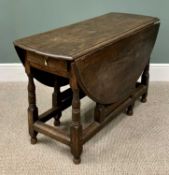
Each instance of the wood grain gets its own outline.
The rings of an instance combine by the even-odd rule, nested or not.
[[[86,55],[79,59],[75,60],[76,66],[76,71],[80,85],[83,90],[90,98],[99,103],[104,104],[109,104],[114,103],[120,101],[125,98],[126,98],[134,91],[136,82],[140,76],[145,67],[149,61],[150,56],[155,43],[156,38],[158,31],[159,25],[153,25],[130,36],[125,38],[118,42],[105,47],[91,54]]]
[[[73,60],[94,50],[99,49],[107,44],[111,43],[129,35],[135,31],[137,31],[147,26],[147,25],[151,25],[159,19],[145,16],[127,14],[119,13],[110,13],[105,15],[84,21],[64,27],[47,32],[35,35],[19,40],[15,41],[14,44],[19,47],[30,51],[40,55],[43,55],[59,59]]]

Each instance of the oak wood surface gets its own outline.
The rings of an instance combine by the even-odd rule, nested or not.
[[[90,98],[99,103],[104,104],[111,104],[119,101],[123,99],[128,97],[131,92],[135,90],[135,84],[145,67],[149,61],[151,53],[155,43],[158,31],[159,25],[152,25],[147,28],[129,36],[113,44],[104,47],[97,51],[92,54],[86,55],[76,60],[75,59],[76,70],[80,86],[83,90]]]
[[[64,27],[47,32],[31,36],[14,42],[15,46],[34,52],[38,54],[60,59],[72,60],[78,58],[78,57],[97,49],[107,44],[127,36],[134,32],[139,30],[157,21],[159,19],[146,16],[128,14],[120,13],[111,13],[104,15],[74,24]]]

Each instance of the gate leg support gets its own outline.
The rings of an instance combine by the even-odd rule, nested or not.
[[[52,106],[55,107],[59,107],[61,104],[61,98],[60,85],[58,80],[55,81],[54,91],[52,95]],[[61,109],[54,118],[54,125],[56,126],[60,126],[60,122],[61,114],[62,116]]]
[[[143,94],[141,98],[141,102],[144,103],[147,101],[148,90],[149,82],[149,62],[147,66],[146,66],[144,71],[142,75],[141,84],[145,85],[146,87],[147,85],[147,90],[145,94]]]

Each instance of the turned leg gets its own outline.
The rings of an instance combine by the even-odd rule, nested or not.
[[[52,95],[52,106],[55,107],[59,107],[61,104],[61,98],[60,85],[58,81],[59,80],[56,80],[54,88],[54,91]],[[56,126],[60,126],[61,111],[61,109],[54,118],[54,125]]]
[[[29,103],[28,112],[28,121],[29,129],[29,133],[31,137],[31,143],[34,144],[37,142],[37,137],[36,139],[37,134],[36,130],[35,132],[33,128],[33,124],[38,118],[38,108],[36,106],[36,101],[35,86],[34,82],[33,77],[30,72],[28,75],[28,99]]]
[[[141,102],[145,103],[147,100],[148,91],[149,81],[149,62],[148,64],[145,68],[144,72],[143,72],[141,80],[141,84],[145,85],[147,88],[147,89],[146,93],[143,94],[141,98]]]
[[[79,89],[77,83],[76,78],[73,73],[73,77],[72,75],[70,84],[73,92],[72,107],[72,122],[70,130],[71,144],[71,151],[74,157],[73,161],[74,161],[75,164],[79,164],[81,161],[80,154],[81,156],[82,150],[82,127],[80,117],[80,106]]]
[[[126,111],[127,115],[132,116],[133,115],[134,103],[132,104],[129,106],[128,105],[127,112]]]

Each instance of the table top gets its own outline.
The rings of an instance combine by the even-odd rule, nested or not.
[[[94,51],[108,44],[112,43],[125,37],[139,30],[155,23],[160,19],[146,16],[129,14],[121,13],[110,13],[104,15],[87,20],[80,22],[67,26],[53,30],[28,37],[15,41],[14,45],[25,50],[33,52],[38,54],[47,56],[59,59],[69,60],[73,60],[79,58],[79,57]]]

